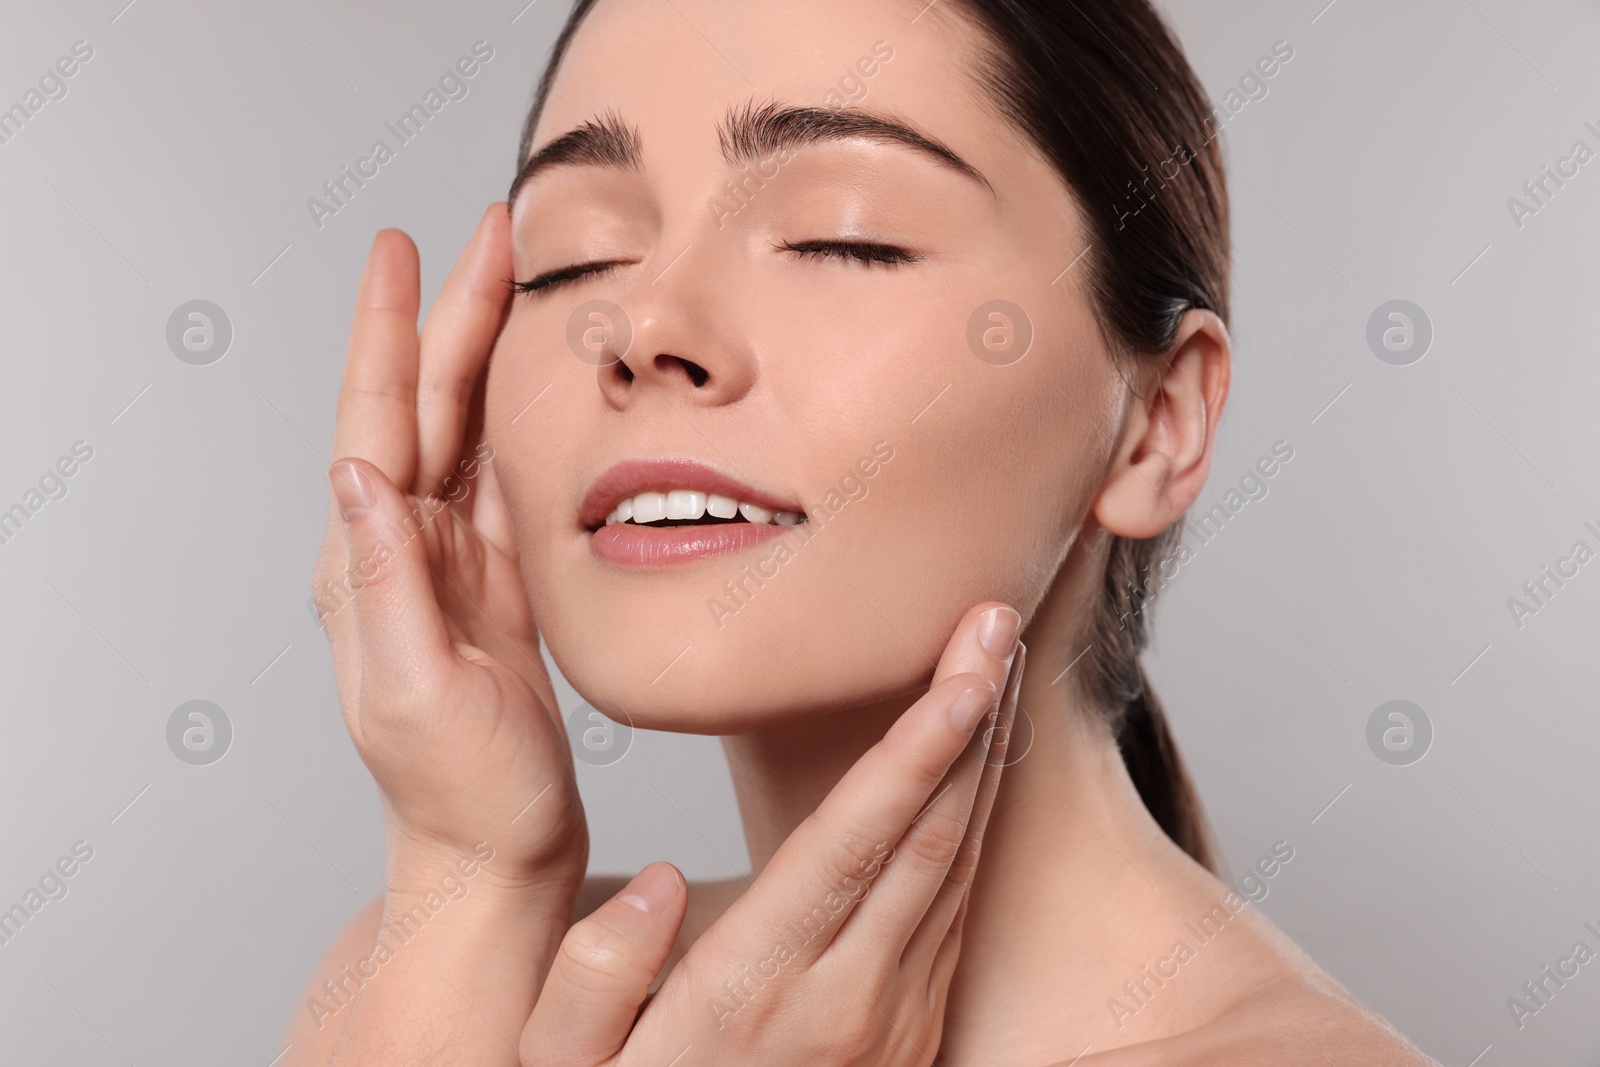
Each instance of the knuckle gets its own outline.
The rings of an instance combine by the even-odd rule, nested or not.
[[[951,862],[947,875],[947,880],[954,888],[961,889],[969,888],[975,877],[980,853],[978,842],[969,841],[958,847]]]
[[[820,1036],[822,1047],[818,1058],[819,1062],[846,1064],[879,1062],[876,1056],[879,1042],[876,1030],[867,1020],[862,1019],[850,1024],[829,1026]]]
[[[415,766],[417,753],[425,751],[429,738],[416,719],[387,702],[373,699],[370,693],[363,692],[358,701],[358,710],[363,738],[358,748],[365,759],[374,760],[387,766]]]
[[[351,383],[342,388],[336,403],[336,420],[351,414],[351,409],[368,404],[409,406],[414,403],[415,378],[409,377],[395,382],[369,383]]]
[[[319,568],[312,578],[309,587],[312,602],[320,620],[332,613],[344,604],[346,598],[338,582],[340,575],[325,568]]]
[[[622,934],[591,917],[571,928],[562,942],[558,958],[562,979],[580,991],[607,994],[639,983],[643,969],[637,960],[630,944]]]
[[[964,836],[965,826],[960,814],[943,803],[937,803],[911,825],[898,850],[913,862],[931,867],[941,867],[950,863],[960,847]]]
[[[828,832],[833,841],[832,847],[828,850],[824,876],[830,889],[848,895],[859,895],[863,890],[863,882],[869,882],[876,875],[890,849],[889,843],[855,827],[844,827]]]
[[[380,537],[358,550],[353,550],[344,576],[353,588],[359,589],[379,586],[393,569],[390,564],[407,551],[407,544],[403,542],[398,550],[391,546],[389,537]]]
[[[894,772],[918,786],[931,791],[944,777],[955,754],[948,747],[948,741],[942,736],[931,736],[928,731],[886,738],[885,761]]]
[[[452,364],[443,366],[433,365],[419,379],[417,390],[419,403],[447,407],[453,406],[461,401],[464,393],[471,380],[465,364],[459,366]],[[432,338],[427,324],[422,332],[422,342],[425,347]]]

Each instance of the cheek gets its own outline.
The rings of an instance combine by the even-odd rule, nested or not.
[[[902,433],[895,458],[873,492],[879,506],[869,514],[863,508],[863,542],[851,555],[874,560],[873,573],[865,578],[890,604],[904,604],[894,622],[909,633],[921,631],[925,642],[936,642],[971,605],[992,598],[1012,603],[1027,617],[1049,590],[1090,501],[1098,453],[1097,442],[1081,420],[1064,418],[1058,392],[1021,367],[995,368],[980,364],[968,373],[947,377],[952,387]]]
[[[1097,406],[1086,397],[1099,384],[1086,353],[1048,355],[1044,341],[1022,361],[1001,368],[981,361],[967,347],[964,315],[951,315],[949,298],[880,323],[885,301],[873,301],[860,322],[832,313],[792,360],[779,360],[774,388],[793,408],[805,442],[796,460],[816,483],[835,489],[832,499],[816,492],[807,502],[838,510],[807,548],[783,568],[784,580],[762,589],[738,615],[737,625],[792,631],[798,620],[823,619],[811,641],[830,658],[836,675],[854,685],[910,686],[926,672],[961,615],[975,603],[998,598],[1028,613],[1046,596],[1092,497],[1104,452],[1101,436],[1062,399],[1065,392],[1084,410]],[[879,440],[893,450],[893,458],[859,481],[866,495],[852,502],[838,484]],[[1048,324],[1060,338],[1067,325]],[[871,351],[858,341],[870,336]]]
[[[551,505],[567,487],[559,475],[572,469],[584,441],[573,401],[585,383],[592,392],[592,367],[585,378],[575,358],[564,360],[547,352],[540,338],[550,330],[526,320],[509,324],[498,341],[484,391],[484,435],[494,454],[494,471],[524,557],[538,558],[540,547],[548,543],[559,522],[570,519],[564,498],[559,508]]]

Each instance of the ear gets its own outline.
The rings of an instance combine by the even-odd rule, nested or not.
[[[1139,539],[1153,537],[1178,520],[1196,500],[1207,477],[1213,453],[1215,432],[1229,388],[1231,372],[1231,340],[1223,321],[1212,311],[1192,308],[1183,315],[1173,348],[1141,375],[1139,394],[1129,393],[1115,455],[1092,511],[1099,523],[1113,534]]]

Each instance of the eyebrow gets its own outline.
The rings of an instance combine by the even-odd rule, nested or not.
[[[814,144],[852,140],[864,140],[909,148],[993,190],[983,174],[946,145],[889,115],[858,109],[840,109],[770,103],[757,108],[749,101],[741,108],[732,108],[717,129],[722,158],[732,167],[765,160],[784,150]],[[642,168],[642,142],[636,127],[627,126],[615,112],[609,111],[561,135],[530,155],[518,172],[506,196],[513,203],[522,186],[539,174],[561,166],[597,166],[634,171]]]

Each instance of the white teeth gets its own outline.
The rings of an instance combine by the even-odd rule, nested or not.
[[[633,499],[633,508],[632,521],[641,524],[659,520],[667,516],[667,496],[662,492],[644,492],[636,495]]]
[[[798,525],[804,521],[803,513],[772,510],[727,496],[683,489],[644,492],[619,502],[604,521],[607,526],[626,521],[644,525],[662,520],[697,520],[707,516],[727,521],[741,515],[748,522],[786,526]]]
[[[666,494],[666,517],[670,519],[698,519],[704,516],[707,499],[707,494],[688,490],[672,490]]]
[[[753,523],[767,523],[772,520],[774,513],[757,505],[741,502],[738,506],[739,513],[747,520]]]

